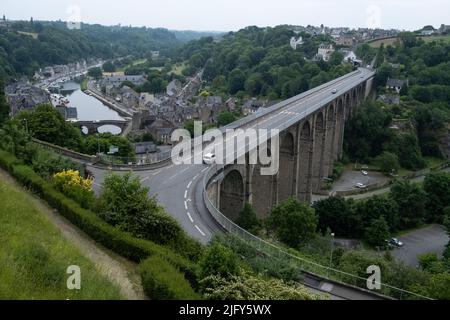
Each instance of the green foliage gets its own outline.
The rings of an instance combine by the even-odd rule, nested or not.
[[[313,209],[306,204],[302,203],[295,199],[291,198],[274,208],[269,219],[268,223],[272,230],[277,236],[279,240],[292,247],[298,247],[301,243],[314,237],[318,222],[318,219]]]
[[[149,298],[153,300],[199,300],[199,295],[195,293],[191,286],[180,271],[160,256],[153,256],[140,263],[139,268],[142,284],[144,291]]]
[[[60,21],[54,22],[42,22],[35,24],[28,22],[13,22],[10,28],[1,28],[0,33],[0,43],[3,53],[0,57],[0,78],[9,80],[20,75],[32,76],[37,69],[51,65],[64,64],[94,57],[105,59],[110,59],[114,57],[123,57],[131,55],[142,55],[152,50],[158,50],[163,54],[167,54],[169,49],[173,48],[180,43],[172,33],[164,29],[136,28],[126,27],[114,28],[97,25],[82,24],[80,30],[73,31],[68,29],[65,22]],[[20,33],[16,31],[34,32],[37,25],[39,25],[37,39]]]
[[[408,169],[415,170],[421,169],[425,167],[425,161],[422,156],[417,135],[414,133],[400,133],[394,135],[392,139],[388,142],[386,146],[386,150],[390,151],[398,156],[401,166]]]
[[[243,273],[226,278],[218,276],[211,276],[201,281],[201,283],[207,299],[212,300],[226,301],[233,300],[306,300],[311,300],[326,299],[323,296],[312,294],[304,287],[298,285],[290,286],[286,284],[281,280],[273,279],[266,279],[260,276],[257,276],[242,272]]]
[[[408,181],[396,181],[391,188],[390,196],[396,203],[399,209],[400,221],[400,228],[403,229],[413,228],[419,226],[425,221],[426,215],[426,207],[427,196],[423,189],[417,184],[413,184]]]
[[[326,199],[316,202],[313,207],[319,218],[319,222],[318,227],[321,232],[324,233],[329,229],[338,237],[347,237],[356,238],[360,237],[362,232],[361,227],[362,223],[361,216],[357,215],[354,208],[354,204],[353,200],[347,200],[341,197],[331,197]]]
[[[112,61],[107,61],[107,62],[103,64],[102,68],[104,72],[113,73],[116,71],[116,67]]]
[[[363,225],[366,228],[370,226],[373,220],[376,220],[383,216],[387,222],[389,227],[392,232],[398,230],[399,226],[399,209],[397,205],[393,200],[388,197],[384,196],[375,196],[370,198],[365,201],[356,203],[356,209],[359,215],[362,217]]]
[[[0,78],[0,125],[1,125],[9,118],[10,108],[6,101],[4,93],[4,85],[3,80],[2,82]]]
[[[81,131],[70,123],[67,123],[60,113],[51,105],[41,105],[36,107],[33,113],[23,111],[16,116],[16,120],[23,126],[25,123],[29,131],[34,138],[74,150],[80,150],[82,141]]]
[[[240,227],[248,231],[253,234],[257,233],[261,225],[260,221],[258,219],[255,211],[251,204],[247,203],[246,203],[243,210],[240,213],[238,218],[236,222]]]
[[[212,275],[215,276],[228,277],[239,273],[239,266],[238,259],[234,252],[230,249],[217,242],[213,242],[206,250],[203,255],[199,263],[199,278],[202,279]]]
[[[131,234],[121,231],[105,222],[93,212],[88,210],[83,209],[76,203],[54,189],[52,185],[39,176],[30,168],[20,164],[19,160],[8,153],[0,150],[0,166],[9,171],[20,183],[34,191],[62,215],[82,230],[93,239],[118,254],[137,262],[151,256],[157,255],[165,259],[181,270],[192,285],[197,285],[197,279],[195,267],[192,263],[166,247],[158,245],[150,241],[135,238]],[[186,254],[185,248],[180,246],[179,250]]]
[[[88,71],[88,75],[98,80],[99,79],[103,76],[103,73],[101,68],[99,67],[93,67],[95,68],[90,68]]]
[[[450,173],[444,172],[434,172],[427,175],[424,182],[423,187],[427,195],[427,208],[430,214],[429,221],[438,222],[442,222],[444,214],[444,209],[450,205]]]
[[[112,133],[104,133],[93,136],[89,136],[84,139],[84,147],[80,150],[87,154],[97,154],[100,148],[100,153],[108,153],[111,146],[119,147],[119,152],[115,156],[121,157],[125,157],[134,158],[135,154],[135,151],[133,146],[129,140],[123,137],[111,134]]]
[[[2,243],[0,253],[0,281],[1,285],[0,300],[31,300],[39,298],[45,300],[92,300],[113,300],[122,298],[120,290],[98,271],[95,265],[80,252],[46,217],[45,208],[36,205],[35,197],[20,187],[3,178],[3,173],[0,182],[0,231]],[[67,279],[66,270],[69,263],[80,267],[82,271],[82,290],[67,290],[66,283]],[[4,157],[3,153],[0,158]]]
[[[389,229],[389,227],[384,217],[382,215],[381,217],[377,219],[372,221],[367,229],[366,228],[365,235],[365,239],[369,245],[376,247],[377,246],[384,246],[385,244],[385,240],[389,238],[390,234]]]
[[[166,244],[173,240],[181,237],[182,231],[176,222],[158,204],[155,198],[148,197],[149,189],[145,187],[141,186],[140,180],[129,173],[122,176],[116,174],[112,174],[106,177],[102,186],[102,193],[98,200],[97,210],[102,218],[111,225],[116,226],[120,229],[131,233],[138,237],[155,241],[159,243]]]
[[[225,112],[221,112],[218,117],[218,124],[221,126],[225,126],[237,120],[237,118],[235,114],[229,111],[223,111]]]
[[[355,115],[351,118],[346,126],[344,146],[346,152],[352,160],[357,160],[365,162],[371,158],[380,155],[383,151],[383,144],[390,139],[391,132],[388,128],[392,119],[390,114],[378,104],[369,100],[356,109]]]
[[[304,40],[304,44],[295,51],[289,45],[290,39],[297,35],[285,25],[272,28],[249,27],[236,32],[232,32],[224,36],[222,40],[218,43],[211,37],[190,42],[180,50],[179,62],[186,61],[187,65],[184,71],[184,75],[190,75],[200,68],[204,68],[204,78],[210,85],[210,90],[216,94],[236,94],[242,96],[266,96],[273,100],[287,98],[305,91],[324,82],[339,77],[353,70],[349,65],[341,65],[342,58],[337,52],[329,62],[313,62],[305,60],[305,57],[312,59],[316,53],[320,43],[332,41],[330,37],[323,35],[312,37],[307,34],[300,34]]]
[[[386,151],[385,151],[374,160],[378,164],[379,168],[383,173],[388,174],[396,173],[400,168],[399,158],[396,154]]]

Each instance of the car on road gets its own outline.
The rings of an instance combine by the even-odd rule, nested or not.
[[[332,94],[336,94],[338,91],[339,90],[336,89],[332,90]]]
[[[365,176],[368,176],[368,172],[364,170],[360,172]]]
[[[205,155],[204,153],[203,159],[203,163],[207,165],[211,165],[215,163],[216,158],[215,154],[211,153],[206,153]]]
[[[386,241],[389,243],[389,244],[395,247],[403,247],[404,244],[399,240],[397,238],[393,238],[389,240]]]
[[[357,183],[355,186],[356,188],[363,189],[367,187],[367,186],[362,183]]]

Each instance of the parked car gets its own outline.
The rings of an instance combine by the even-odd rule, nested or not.
[[[397,247],[403,247],[404,244],[399,240],[397,238],[393,238],[389,240],[388,240],[391,245]]]
[[[215,163],[216,158],[215,154],[211,153],[208,153],[203,156],[203,163],[207,165],[211,165]]]
[[[362,174],[366,176],[368,175],[368,172],[363,170],[364,171],[361,171]]]
[[[363,189],[367,187],[367,186],[362,183],[357,183],[355,186],[356,188]]]

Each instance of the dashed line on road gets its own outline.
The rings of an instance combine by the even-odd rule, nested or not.
[[[192,224],[193,222],[194,224],[194,221],[190,213],[191,212],[187,212],[187,214]]]
[[[188,208],[187,201],[184,202],[185,206],[185,209],[188,210]]]
[[[191,186],[193,182],[194,181],[190,181],[188,185],[187,184],[187,188],[188,190]]]
[[[187,195],[188,191],[187,189],[185,192],[184,198],[187,199]]]
[[[142,179],[141,178],[141,183],[146,181],[151,177],[146,177]]]
[[[206,237],[206,234],[200,229],[198,225],[195,225],[195,227],[203,237]]]
[[[209,168],[206,168],[201,171],[202,173],[206,172]]]

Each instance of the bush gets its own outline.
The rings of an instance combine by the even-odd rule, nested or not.
[[[197,286],[197,272],[194,264],[165,247],[156,244],[150,241],[135,238],[130,234],[119,230],[108,224],[91,211],[83,209],[76,203],[59,192],[48,182],[35,173],[31,168],[23,165],[10,154],[0,151],[0,166],[9,171],[20,183],[36,192],[52,207],[58,210],[61,214],[93,239],[118,254],[131,260],[138,262],[151,256],[158,256],[163,257],[184,273],[186,278],[190,281],[193,286]]]
[[[231,275],[237,274],[239,270],[238,265],[238,259],[236,255],[230,248],[226,247],[219,243],[215,242],[206,250],[203,256],[199,263],[199,278],[202,279],[212,275],[218,275],[222,277],[227,277]]]
[[[81,177],[78,171],[69,170],[67,171],[63,171],[55,174],[53,178],[56,188],[70,198],[77,202],[82,208],[88,209],[92,207],[95,198],[94,193],[92,189],[93,179],[89,178],[85,179]]]
[[[134,178],[130,173],[123,176],[112,174],[106,178],[103,184],[103,191],[98,202],[97,211],[102,219],[110,224],[119,228],[124,231],[129,232],[137,237],[147,239],[155,242],[159,244],[168,245],[176,251],[183,255],[195,260],[199,258],[201,249],[201,245],[196,241],[188,237],[175,220],[165,212],[163,208],[159,206],[155,198],[148,198],[149,189],[142,186],[138,178]]]
[[[269,219],[269,224],[272,229],[280,240],[287,245],[293,247],[297,247],[302,243],[314,237],[318,222],[318,219],[315,213],[314,209],[310,208],[307,204],[299,202],[297,199],[291,198],[274,208]]]
[[[162,258],[157,256],[154,256],[147,259],[140,264],[139,269],[145,294],[151,299],[158,300],[196,300],[200,298],[198,294],[196,294],[181,272],[168,262]]]

